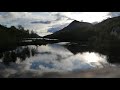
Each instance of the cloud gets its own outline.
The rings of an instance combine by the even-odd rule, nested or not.
[[[111,12],[107,15],[110,15],[112,17],[120,16],[120,12]]]
[[[65,24],[66,23],[70,23],[70,20],[61,14],[57,12],[0,12],[0,24],[7,25],[8,27],[12,26],[16,26],[21,25],[26,29],[32,30],[36,31],[39,35],[43,36],[47,34],[50,34],[48,30],[51,28],[56,28],[57,30],[56,25],[60,26]]]
[[[28,12],[0,12],[0,19],[9,20],[7,19],[12,20],[19,18],[31,18],[32,14],[31,16],[32,13]]]
[[[110,12],[65,12],[61,14],[66,15],[64,16],[68,17],[72,19],[80,21],[83,20],[84,22],[88,22],[92,23],[97,21],[98,22],[103,21],[101,20],[105,19],[109,17],[108,13]]]
[[[62,29],[61,27],[51,27],[53,28],[49,28],[48,31],[49,32],[53,33]]]
[[[66,23],[62,25],[54,25],[50,28],[48,29],[48,33],[49,32],[53,33],[62,29],[68,25],[70,23]]]
[[[63,19],[64,17],[58,13],[54,14],[55,17],[56,15],[56,17],[55,21],[58,21]]]
[[[2,24],[6,24],[4,25],[10,26],[15,25],[13,26],[21,25],[26,26],[24,25],[29,24],[28,21],[31,21],[33,17],[32,18],[32,13],[28,12],[0,12],[0,23]]]
[[[54,16],[54,21],[60,21],[65,20],[63,21],[70,20],[75,20],[71,18],[66,16],[64,13],[69,13],[67,12],[51,12],[48,14],[52,14],[50,15]]]
[[[66,16],[61,12],[62,13],[57,13],[53,15],[57,17],[55,21],[59,21],[64,19],[69,20],[75,20],[71,18]]]
[[[50,24],[52,22],[50,21],[34,21],[30,23],[34,24]]]

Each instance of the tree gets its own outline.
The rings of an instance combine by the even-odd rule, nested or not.
[[[11,26],[10,28],[11,30],[15,30],[17,28],[15,26]]]
[[[21,25],[19,25],[17,26],[19,30],[24,30],[24,27]]]

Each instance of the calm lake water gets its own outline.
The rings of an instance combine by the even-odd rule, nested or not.
[[[78,48],[74,47],[71,48],[66,46],[66,44],[68,45],[71,43],[67,42],[62,42],[60,43],[50,44],[37,46],[33,45],[25,46],[21,46],[16,49],[11,51],[7,51],[3,53],[0,53],[0,77],[35,77],[39,76],[40,77],[43,73],[48,72],[75,72],[82,71],[90,69],[98,68],[102,68],[110,64],[107,61],[107,56],[99,53],[95,52],[82,51],[80,47],[78,51]]]

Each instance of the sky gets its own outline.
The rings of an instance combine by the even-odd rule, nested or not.
[[[65,27],[74,20],[82,21],[84,22],[88,22],[92,23],[99,22],[103,21],[103,20],[111,17],[115,17],[120,15],[120,12],[0,12],[0,24],[5,25],[9,27],[12,26],[16,26],[21,25],[26,29],[33,30],[38,34],[41,36],[43,36],[54,33],[54,32],[59,30]]]

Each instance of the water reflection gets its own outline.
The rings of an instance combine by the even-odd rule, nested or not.
[[[94,52],[92,49],[93,48],[90,48],[85,45],[80,45],[76,43],[67,43],[69,44],[65,44],[64,47],[66,48],[74,54],[80,53],[88,51],[91,52],[89,51]]]
[[[0,53],[0,57],[2,60],[4,64],[9,65],[10,62],[16,62],[18,58],[22,61],[23,61],[27,58],[30,58],[30,56],[34,56],[37,52],[37,48],[32,48],[34,47],[30,48],[29,46],[21,46],[23,47],[18,47],[16,50],[3,52],[4,53]]]
[[[50,44],[46,45],[36,46],[33,45],[18,47],[16,50],[4,52],[5,53],[0,53],[0,56],[3,64],[9,65],[10,72],[6,72],[8,75],[9,77],[11,71],[10,70],[12,69],[14,72],[14,74],[21,74],[21,73],[29,71],[34,73],[35,72],[39,73],[46,72],[65,72],[70,71],[74,72],[82,70],[97,68],[101,68],[108,64],[106,60],[107,58],[106,56],[98,53],[94,52],[85,51],[85,50],[78,46],[79,47],[73,46],[75,47],[68,46],[64,46],[60,44]],[[2,66],[1,63],[0,64],[0,68],[2,67],[3,69],[2,69],[5,73],[5,69],[9,67]],[[22,69],[22,72],[21,71]],[[4,74],[3,75],[4,77]]]
[[[71,44],[72,43],[64,45],[64,47],[65,47],[74,54],[74,55],[78,53],[82,53],[87,51],[90,52],[95,52],[93,53],[98,52],[99,52],[99,56],[101,54],[106,55],[106,60],[110,63],[112,64],[116,64],[120,63],[119,60],[120,62],[120,57],[119,48],[116,47],[112,48],[108,49],[110,50],[104,50],[100,48],[97,49],[89,47],[90,46],[80,45],[75,43]]]

